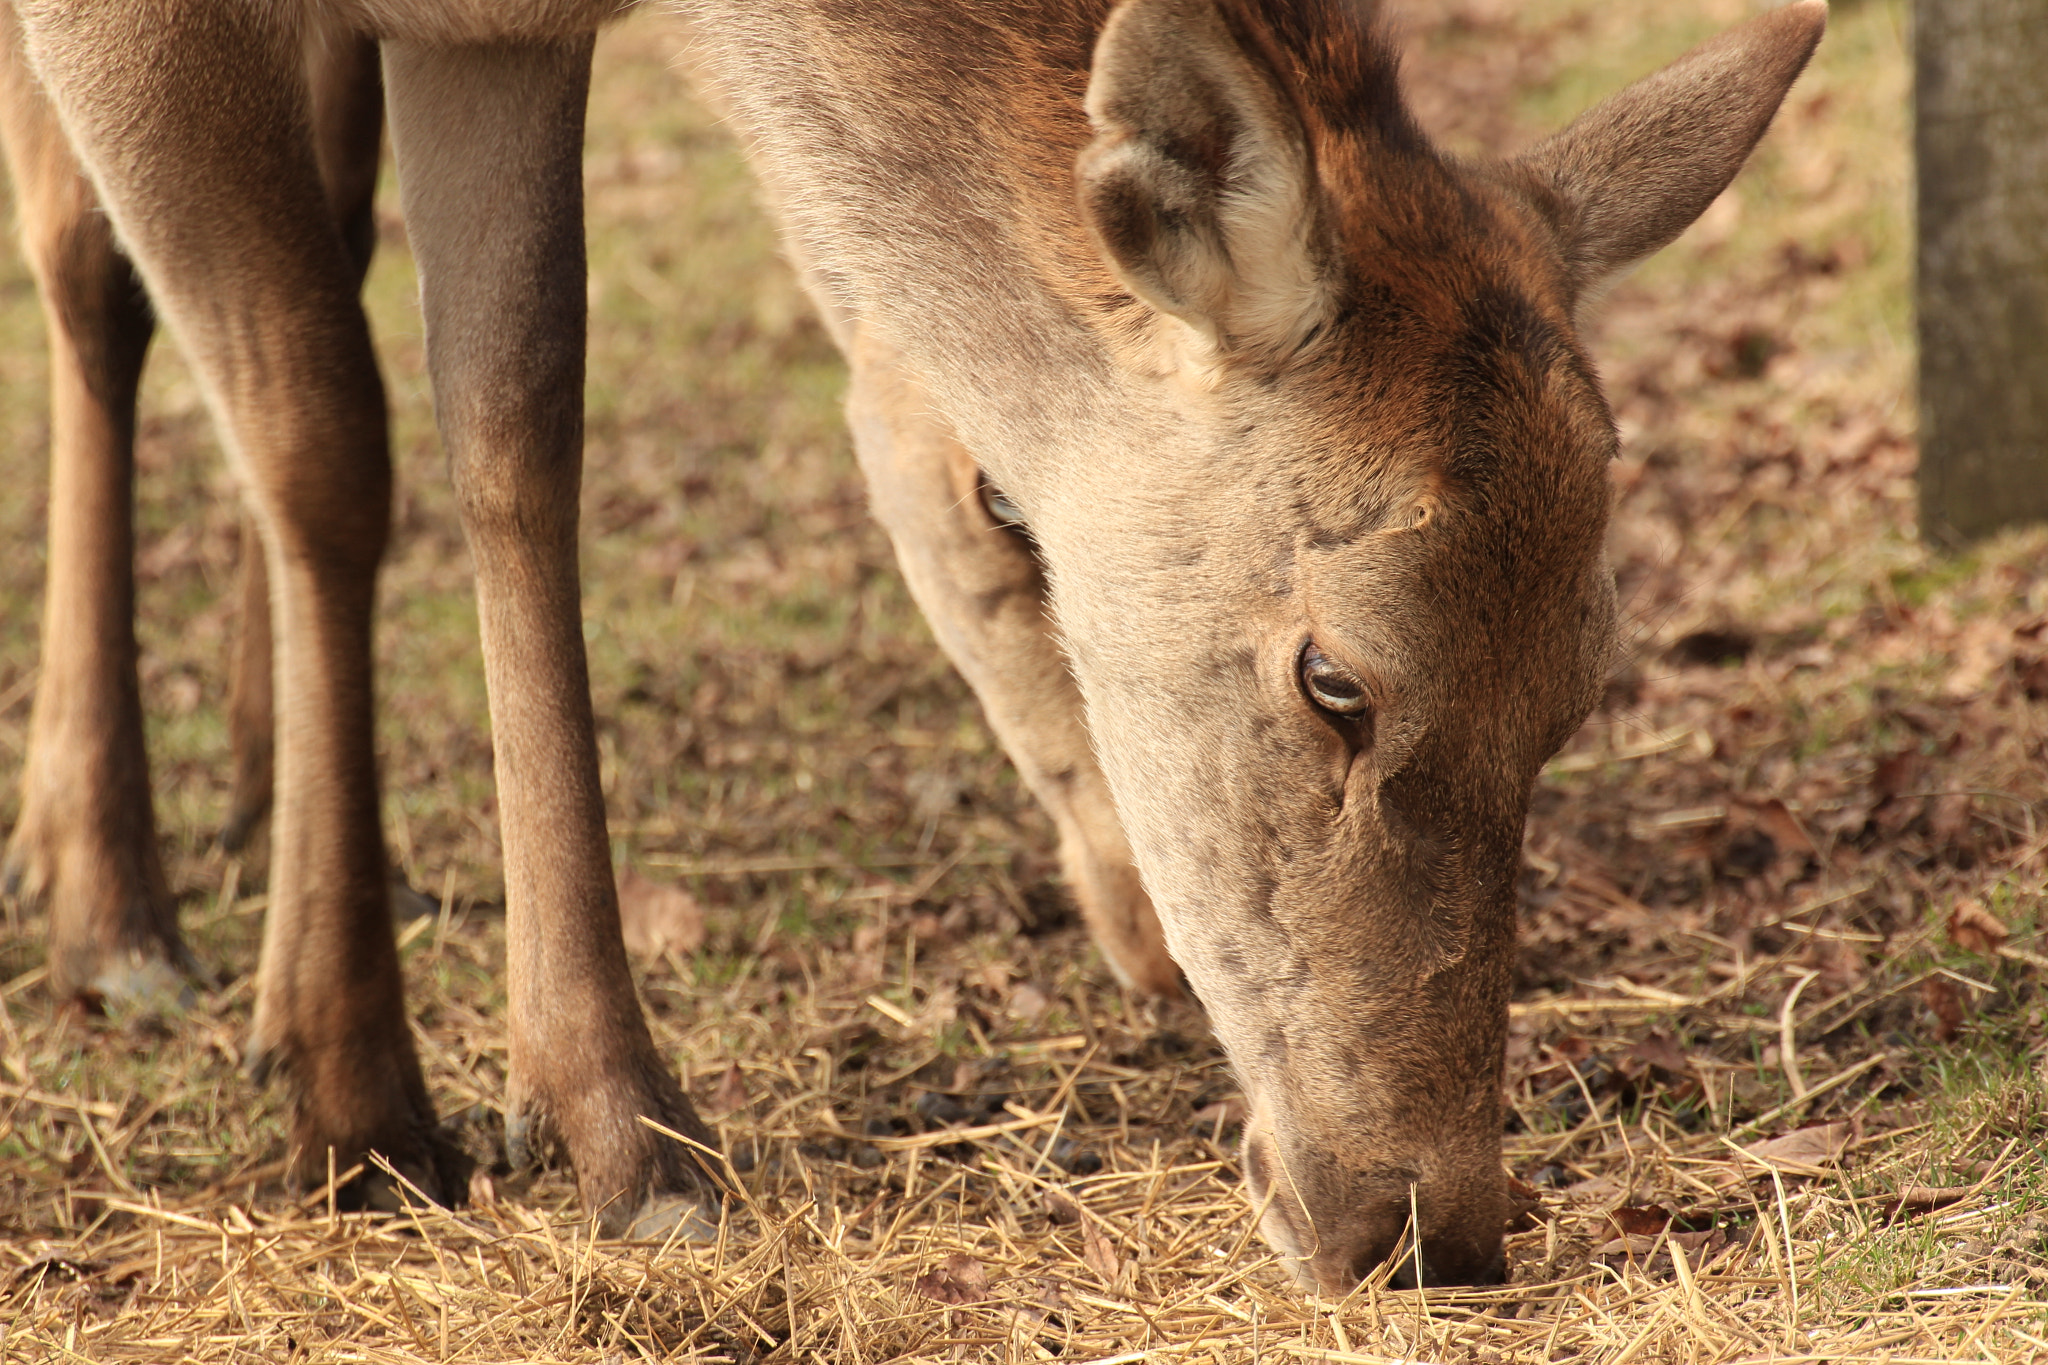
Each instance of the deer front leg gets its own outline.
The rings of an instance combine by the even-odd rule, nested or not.
[[[231,751],[231,793],[229,818],[220,835],[221,846],[232,854],[244,851],[269,812],[274,796],[274,664],[269,584],[260,526],[254,514],[246,508],[241,518],[238,551],[240,563],[236,593],[237,630],[232,658],[227,716]]]
[[[303,42],[316,157],[322,186],[359,286],[369,267],[376,239],[374,199],[383,122],[381,66],[374,38],[309,23]],[[273,669],[268,581],[257,522],[247,512],[242,519],[237,607],[239,626],[232,663],[228,715],[232,757],[230,816],[220,838],[229,852],[243,849],[268,811],[273,797],[274,734]]]
[[[312,153],[297,38],[278,6],[187,5],[170,14],[126,0],[21,0],[27,49],[163,319],[189,356],[256,510],[272,586],[278,716],[270,894],[249,1057],[257,1072],[279,1065],[294,1083],[294,1169],[308,1181],[378,1151],[429,1193],[445,1196],[459,1188],[457,1163],[441,1144],[403,1011],[401,979],[389,915],[372,730],[371,625],[376,571],[388,532],[390,472],[382,391],[350,264],[324,199]]]
[[[711,1188],[692,1151],[638,1122],[645,1115],[710,1147],[714,1141],[655,1050],[640,1009],[622,943],[599,774],[582,632],[577,549],[586,299],[580,154],[591,47],[587,38],[567,46],[503,44],[474,49],[386,43],[388,106],[408,230],[418,265],[434,399],[475,569],[505,863],[510,1027],[508,1144],[516,1161],[544,1143],[566,1146],[586,1205],[605,1231],[658,1235],[681,1222],[695,1225]]]
[[[1179,995],[1180,971],[1168,954],[1154,909],[1139,880],[1104,778],[1093,757],[1079,696],[1047,616],[1043,573],[1024,535],[997,522],[983,499],[981,471],[892,353],[856,326],[849,350],[853,374],[847,411],[875,513],[892,537],[905,578],[944,649],[975,691],[993,728],[1027,784],[1057,823],[1063,871],[1099,947],[1120,982],[1147,995]]]
[[[137,674],[133,573],[133,442],[137,385],[153,325],[146,298],[27,63],[13,12],[0,7],[0,133],[17,193],[21,239],[43,303],[49,341],[51,381],[51,492],[41,669],[31,718],[20,819],[6,848],[4,878],[8,892],[49,905],[49,986],[58,997],[133,1004],[174,995],[187,958],[157,850]]]

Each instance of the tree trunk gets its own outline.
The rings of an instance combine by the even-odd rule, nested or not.
[[[1915,0],[1921,457],[1920,476],[1922,534],[1951,547],[2017,523],[2048,518],[2048,4],[2041,0]]]

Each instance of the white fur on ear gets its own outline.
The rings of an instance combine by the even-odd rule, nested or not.
[[[1303,130],[1262,65],[1245,52],[1209,0],[1127,0],[1111,14],[1096,47],[1085,106],[1098,135],[1080,155],[1077,172],[1081,213],[1107,262],[1136,297],[1192,330],[1196,348],[1219,360],[1246,353],[1277,357],[1292,352],[1327,314],[1330,299],[1315,248],[1313,173]]]

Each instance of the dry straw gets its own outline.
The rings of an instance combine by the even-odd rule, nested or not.
[[[464,1210],[419,1204],[400,1217],[338,1215],[327,1187],[290,1200],[276,1192],[276,1162],[256,1159],[205,1189],[132,1179],[127,1163],[156,1167],[186,1121],[224,1121],[230,1144],[251,1125],[217,1108],[222,1070],[199,1052],[169,1048],[149,1091],[60,1093],[12,1080],[0,1089],[6,1198],[6,1359],[99,1361],[1140,1360],[1906,1361],[2028,1358],[2048,1308],[2038,1152],[2009,1137],[1968,1185],[1926,1188],[1918,1174],[2017,1125],[2038,1143],[2023,1087],[1935,1148],[1928,1125],[1880,1134],[1858,1087],[1808,1088],[1829,1121],[1774,1140],[1736,1142],[1663,1096],[1628,1112],[1577,1076],[1524,1100],[1554,1106],[1570,1092],[1588,1106],[1571,1128],[1509,1137],[1509,1164],[1530,1171],[1563,1160],[1570,1183],[1544,1192],[1508,1247],[1514,1281],[1504,1289],[1392,1291],[1387,1267],[1339,1304],[1302,1295],[1257,1240],[1230,1150],[1190,1115],[1221,1080],[1212,1058],[1170,1059],[1179,1044],[1167,1022],[1115,1004],[1069,1034],[1009,1037],[945,1054],[863,1001],[812,995],[792,1012],[801,1027],[864,1011],[887,1031],[862,1070],[755,1058],[719,1088],[741,1102],[723,1124],[737,1190],[708,1243],[596,1242],[561,1177],[476,1179]],[[9,988],[9,1068],[77,1043],[75,1024],[25,1008]],[[971,1112],[950,1121],[864,1125],[859,1117],[920,1092]],[[1912,1266],[1904,1277],[1848,1263],[1880,1242]],[[1624,1013],[1612,999],[1582,1001],[1610,1020]],[[48,1163],[68,1150],[61,1184]]]

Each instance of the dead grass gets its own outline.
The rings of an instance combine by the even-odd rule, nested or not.
[[[745,1191],[715,1247],[591,1244],[559,1172],[520,1182],[498,1164],[463,1210],[377,1223],[280,1190],[278,1104],[237,1073],[262,903],[260,872],[211,849],[225,806],[222,700],[233,504],[190,383],[168,356],[154,369],[142,451],[144,668],[163,828],[194,945],[226,982],[173,1021],[57,1015],[40,992],[40,921],[10,906],[0,982],[0,1360],[989,1360],[2012,1361],[2048,1358],[2048,1195],[2042,897],[2048,833],[2048,533],[2020,533],[1947,559],[1913,539],[1901,4],[1837,3],[1832,34],[1750,173],[1691,235],[1615,292],[1593,339],[1625,430],[1614,553],[1638,633],[1636,662],[1542,783],[1529,836],[1506,1157],[1532,1204],[1502,1291],[1402,1293],[1371,1283],[1340,1305],[1301,1297],[1264,1253],[1237,1187],[1230,1080],[1198,1016],[1120,999],[1063,905],[1049,837],[909,603],[863,501],[836,414],[840,370],[774,258],[735,157],[671,72],[672,32],[643,16],[605,39],[591,137],[594,329],[586,521],[590,643],[617,849],[683,937],[643,973],[655,1035],[720,1128]],[[488,743],[465,560],[431,432],[401,229],[392,223],[369,291],[391,381],[403,491],[384,601],[385,755],[393,852],[431,910],[401,927],[419,1034],[435,1094],[488,1170],[502,1159],[502,941]],[[1425,115],[1463,148],[1511,145],[1744,10],[1739,0],[1643,12],[1570,0],[1465,0],[1414,12]],[[31,293],[11,256],[0,269],[0,530],[13,545],[40,545],[43,365]],[[18,764],[32,682],[40,566],[20,553],[0,565],[0,770]]]

